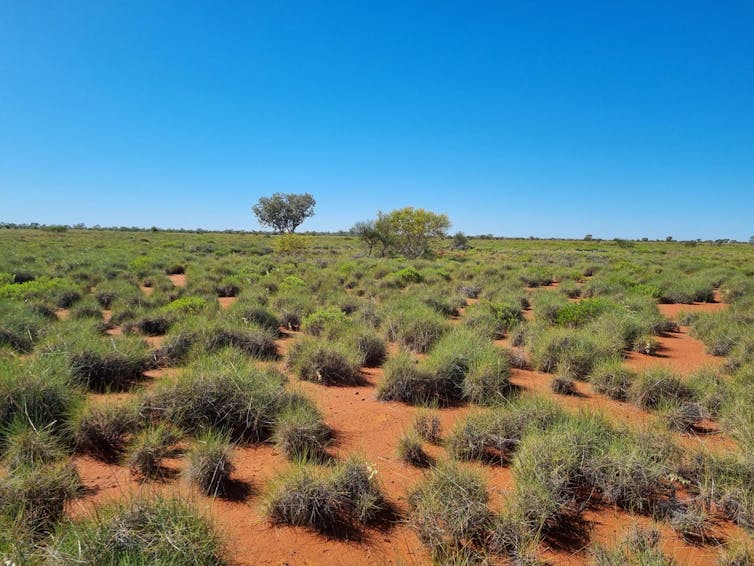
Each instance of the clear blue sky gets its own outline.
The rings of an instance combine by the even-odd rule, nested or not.
[[[301,229],[338,230],[386,210],[411,205],[449,214],[454,230],[512,236],[601,237],[749,238],[754,232],[754,4],[750,0],[688,1],[416,2],[306,1],[224,2],[0,1],[0,221],[143,226],[257,229],[249,207],[261,196],[277,192],[310,192],[318,201],[316,213]]]

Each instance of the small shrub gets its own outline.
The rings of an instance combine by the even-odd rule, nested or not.
[[[319,336],[325,333],[330,336],[337,336],[344,326],[348,324],[349,320],[348,316],[338,307],[327,307],[318,310],[305,317],[302,321],[301,326],[303,331],[314,336]]]

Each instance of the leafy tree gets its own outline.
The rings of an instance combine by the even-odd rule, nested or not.
[[[450,226],[450,222],[447,216],[422,209],[416,209],[411,206],[385,213],[379,212],[375,225],[379,231],[388,242],[389,248],[409,258],[417,258],[427,253],[430,249],[431,238],[444,236]]]
[[[380,245],[380,255],[384,256],[392,242],[392,236],[389,223],[383,218],[361,222],[357,222],[351,230],[351,232],[364,242],[368,247],[368,256],[372,254],[376,246]]]
[[[260,224],[268,226],[281,233],[293,233],[298,226],[307,218],[313,216],[316,201],[309,193],[299,194],[274,193],[271,197],[261,197],[256,205],[251,208]]]

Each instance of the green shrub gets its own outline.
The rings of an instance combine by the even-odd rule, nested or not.
[[[578,302],[564,304],[558,311],[555,317],[555,322],[561,326],[574,327],[580,327],[594,320],[607,311],[619,309],[620,307],[611,301],[603,298],[596,298],[594,299],[585,299]]]
[[[164,312],[168,314],[193,315],[199,314],[201,312],[208,306],[208,301],[201,297],[191,296],[175,299],[163,308]]]
[[[316,336],[325,335],[333,337],[337,336],[349,322],[348,316],[338,307],[326,307],[318,310],[305,317],[302,321],[302,330],[307,333]]]

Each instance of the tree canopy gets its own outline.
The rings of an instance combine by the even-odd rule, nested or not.
[[[415,258],[424,255],[429,251],[432,238],[444,236],[451,224],[446,214],[439,214],[419,208],[406,207],[386,213],[378,212],[378,219],[358,223],[353,227],[352,232],[365,242],[369,248],[370,256],[375,246],[380,245],[382,256],[389,250],[411,258]]]
[[[261,197],[257,203],[252,209],[260,224],[273,228],[276,232],[285,233],[293,233],[298,226],[302,224],[305,219],[314,215],[315,200],[309,193],[297,194],[275,193],[270,197]]]

